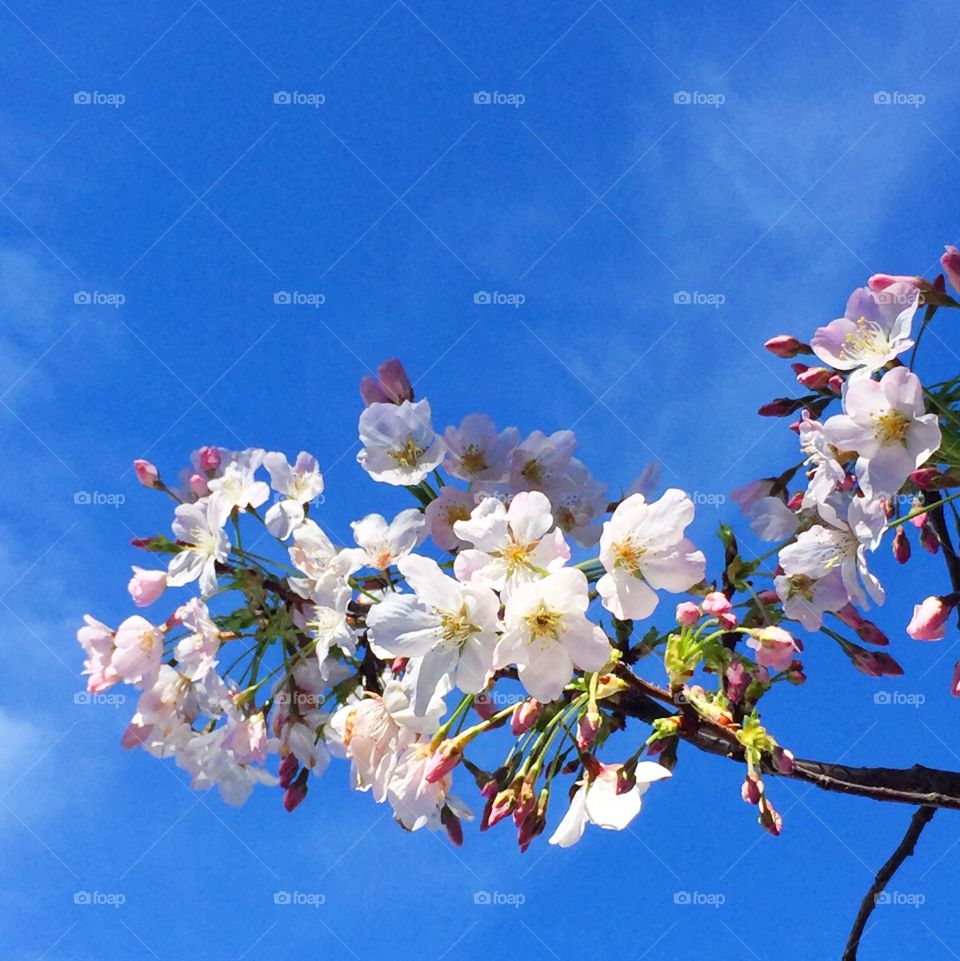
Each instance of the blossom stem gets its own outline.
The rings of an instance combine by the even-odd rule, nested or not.
[[[933,503],[927,504],[920,508],[915,509],[906,515],[893,519],[884,526],[884,530],[896,527],[898,525],[953,501],[960,497],[960,491]]]

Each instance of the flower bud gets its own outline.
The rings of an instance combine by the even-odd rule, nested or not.
[[[920,289],[925,289],[930,287],[930,283],[923,278],[918,276],[894,275],[879,273],[871,276],[868,280],[868,285],[874,292],[879,292],[896,283],[902,283],[910,285]]]
[[[929,596],[919,605],[915,605],[912,619],[906,629],[909,636],[915,640],[926,641],[936,641],[944,638],[946,623],[954,608],[954,604],[943,597]]]
[[[188,486],[191,492],[198,497],[203,497],[210,493],[206,477],[198,473],[193,473],[188,480]]]
[[[762,797],[760,804],[760,811],[759,822],[764,829],[774,836],[779,836],[782,831],[782,818],[765,797]]]
[[[691,602],[687,601],[677,605],[676,610],[676,619],[678,623],[684,626],[691,626],[699,620],[701,613],[697,605]]]
[[[804,402],[800,399],[786,398],[777,398],[772,401],[762,406],[758,409],[758,415],[768,417],[783,417],[794,413],[802,407]]]
[[[378,368],[379,381],[383,389],[395,404],[399,404],[405,401],[413,401],[414,397],[413,388],[408,375],[402,363],[396,357],[381,363]]]
[[[734,705],[740,701],[750,680],[750,676],[744,664],[740,661],[732,661],[725,671],[726,689],[726,696]]]
[[[361,396],[366,406],[369,406],[375,403],[392,403],[391,399],[385,392],[378,379],[370,375],[366,375],[361,379],[359,387]]]
[[[278,774],[280,788],[288,788],[293,781],[299,769],[299,762],[296,756],[291,752],[282,761],[279,767]]]
[[[140,725],[135,722],[131,722],[124,731],[120,743],[122,749],[127,750],[141,746],[149,736],[152,730],[154,725]]]
[[[811,354],[812,350],[808,345],[803,343],[791,335],[782,334],[769,339],[764,344],[765,349],[779,357],[787,359],[794,357],[800,354]]]
[[[167,585],[167,575],[165,571],[151,570],[146,570],[133,565],[133,576],[128,584],[128,591],[136,606],[143,607],[150,605],[162,595]]]
[[[488,804],[480,824],[480,830],[483,831],[488,829],[511,814],[516,804],[520,785],[512,784],[488,800]]]
[[[960,486],[960,481],[947,473],[941,473],[937,467],[924,467],[913,471],[908,477],[920,490],[938,490],[950,487]]]
[[[945,253],[941,256],[940,263],[947,278],[951,285],[956,291],[960,291],[960,250],[950,244],[945,247]]]
[[[891,656],[881,652],[869,651],[854,645],[849,646],[853,649],[849,652],[854,668],[871,677],[894,676],[899,676],[903,674],[903,669]]]
[[[924,549],[930,553],[935,555],[939,552],[940,544],[939,538],[930,524],[924,523],[920,530],[920,542]]]
[[[602,719],[600,714],[595,710],[588,710],[580,719],[578,726],[577,745],[581,751],[585,750],[595,741],[601,725]]]
[[[835,373],[830,378],[827,385],[830,390],[836,395],[838,396],[842,395],[843,387],[846,379],[839,373]]]
[[[144,459],[137,459],[133,461],[133,465],[137,479],[143,486],[149,489],[157,489],[162,487],[159,477],[159,472],[155,465]]]
[[[283,803],[285,810],[289,813],[296,809],[306,798],[308,789],[307,782],[308,771],[305,767],[301,771],[295,782],[289,785],[284,792]]]
[[[782,775],[788,776],[793,774],[795,769],[795,756],[788,750],[777,747],[774,751],[774,761],[778,772]]]
[[[532,698],[528,698],[516,705],[513,713],[511,723],[511,732],[516,738],[530,730],[538,719],[541,707],[540,702]]]
[[[960,659],[956,662],[955,662],[951,684],[951,694],[954,696],[960,696]]]
[[[741,788],[741,795],[744,802],[753,805],[758,805],[763,794],[763,784],[761,778],[755,773],[751,772],[745,778]]]
[[[520,827],[528,817],[536,811],[537,799],[534,789],[533,783],[526,779],[524,779],[521,784],[517,803],[512,814],[513,820],[516,826]]]
[[[497,712],[496,706],[489,694],[482,692],[474,696],[473,705],[475,711],[480,718],[485,721],[490,720]]]
[[[424,780],[428,783],[438,783],[459,764],[463,756],[462,745],[456,740],[445,740],[438,747],[425,767],[424,774]]]
[[[198,452],[198,460],[201,468],[205,471],[209,472],[216,471],[219,467],[221,463],[221,457],[219,449],[214,446],[202,446]]]
[[[833,371],[824,367],[810,367],[800,364],[794,364],[793,367],[797,376],[797,380],[800,385],[810,390],[822,390],[828,387],[829,382],[834,375]]]
[[[906,535],[904,526],[902,524],[897,526],[896,532],[893,541],[893,554],[898,563],[904,564],[909,561],[911,554],[911,548],[909,540]]]
[[[441,811],[441,822],[445,828],[449,839],[454,846],[461,847],[463,843],[463,834],[462,823],[459,817],[448,807],[445,805]]]

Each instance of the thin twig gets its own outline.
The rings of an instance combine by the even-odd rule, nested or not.
[[[842,961],[856,961],[860,941],[867,923],[876,905],[880,894],[905,860],[914,853],[914,849],[920,835],[937,810],[933,807],[923,806],[917,809],[901,842],[887,861],[878,872],[873,883],[862,901],[842,957]]]

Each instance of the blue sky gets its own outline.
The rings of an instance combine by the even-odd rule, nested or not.
[[[583,459],[616,490],[656,457],[668,484],[714,495],[792,462],[795,437],[753,414],[759,403],[793,390],[789,367],[759,350],[764,338],[785,330],[804,335],[841,313],[847,294],[873,271],[931,273],[942,245],[959,240],[951,203],[960,169],[957,15],[952,4],[695,3],[407,4],[173,4],[142,6],[0,2],[4,95],[0,103],[0,421],[7,473],[0,513],[0,621],[8,676],[0,713],[0,908],[10,958],[243,958],[307,952],[338,958],[572,958],[597,950],[656,960],[702,945],[740,959],[836,957],[863,892],[905,828],[911,812],[775,781],[771,795],[786,819],[782,838],[764,836],[739,796],[737,766],[683,750],[675,778],[652,793],[642,817],[624,834],[594,831],[569,852],[538,845],[520,857],[508,831],[472,832],[459,852],[428,832],[405,836],[369,798],[347,792],[345,768],[334,767],[297,813],[285,815],[274,792],[259,790],[241,811],[189,790],[177,769],[116,745],[133,705],[76,705],[81,659],[73,635],[86,610],[114,624],[128,614],[129,537],[167,529],[167,507],[138,488],[128,464],[147,455],[170,474],[199,443],[315,451],[328,478],[324,520],[336,532],[370,509],[388,513],[404,503],[398,493],[373,484],[355,464],[358,379],[381,359],[400,354],[443,425],[477,409],[524,430],[577,427]],[[948,586],[938,560],[911,561],[881,619],[908,674],[894,683],[856,676],[822,637],[807,645],[808,684],[771,695],[764,715],[774,734],[799,755],[864,764],[959,766],[948,685],[956,638],[921,646],[901,633],[914,599]],[[890,888],[924,904],[876,910],[862,958],[951,958],[960,821],[942,811]],[[956,341],[946,322],[927,339],[923,378],[956,370]],[[730,502],[701,508],[694,534],[716,563],[715,524],[734,515]],[[325,895],[322,907],[274,905],[279,890]],[[523,895],[522,907],[474,904],[478,890]],[[73,904],[78,890],[124,896],[123,907]],[[875,704],[878,690],[923,696],[922,707]],[[724,896],[722,907],[674,904],[679,891]],[[322,295],[322,306],[274,303],[277,291]],[[474,303],[477,291],[522,295],[522,305]],[[110,494],[121,506],[74,503],[79,491]],[[624,757],[641,733],[621,736]]]

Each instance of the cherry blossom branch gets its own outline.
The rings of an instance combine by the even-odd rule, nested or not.
[[[806,782],[826,791],[870,798],[874,800],[960,810],[960,773],[915,765],[909,768],[855,767],[811,759],[796,758],[791,773],[784,773],[769,764],[765,773]],[[677,704],[670,692],[638,677],[622,665],[616,674],[630,686],[620,694],[618,709],[622,714],[649,723],[676,715],[665,704]],[[683,721],[677,731],[678,736],[702,751],[745,763],[745,751],[736,736],[735,729],[702,717],[692,709],[682,711]]]
[[[878,897],[906,859],[914,853],[915,846],[923,830],[936,812],[936,808],[929,806],[922,806],[914,813],[903,839],[887,861],[878,872],[872,885],[864,897],[850,933],[846,947],[842,956],[842,961],[856,961],[859,944],[868,920],[876,905]]]

